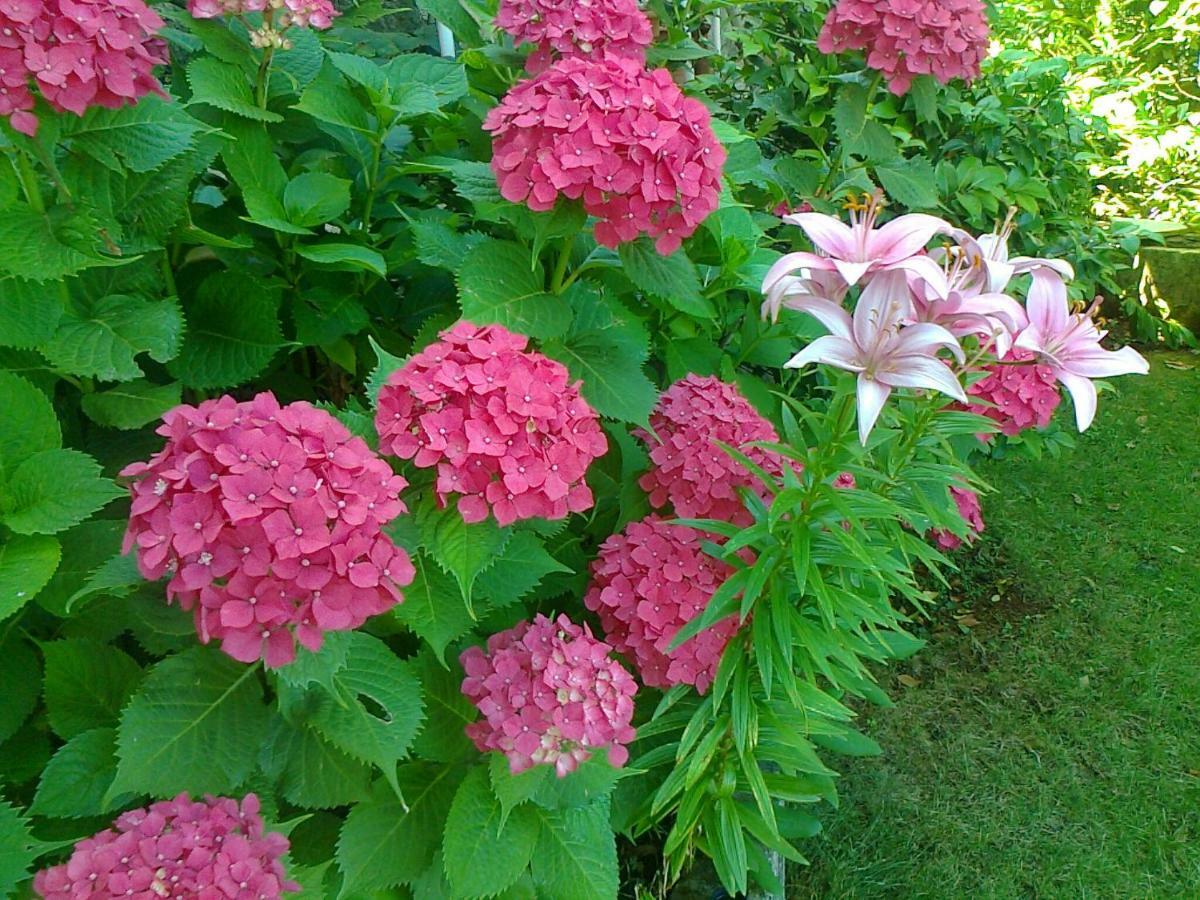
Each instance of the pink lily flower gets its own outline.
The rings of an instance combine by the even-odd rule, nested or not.
[[[1050,366],[1055,377],[1064,385],[1074,401],[1077,426],[1080,432],[1086,430],[1094,419],[1097,405],[1097,393],[1091,379],[1128,374],[1148,374],[1148,361],[1130,346],[1112,352],[1103,348],[1100,342],[1108,333],[1097,329],[1092,319],[1095,306],[1082,313],[1070,313],[1065,283],[1056,271],[1044,268],[1033,269],[1033,280],[1026,303],[1030,323],[1015,340],[1014,347],[1034,352],[1040,361]]]
[[[923,275],[910,278],[915,322],[927,322],[943,326],[958,338],[974,334],[993,344],[998,357],[1004,357],[1011,348],[1015,336],[1028,325],[1028,321],[1024,307],[1008,295],[998,291],[983,291],[984,284],[978,276],[982,268],[980,258],[952,249],[946,252],[936,252],[931,256],[941,260],[945,268],[940,278],[931,280]]]
[[[1056,272],[1066,281],[1074,279],[1074,268],[1065,260],[1021,256],[1009,258],[1008,242],[1014,231],[1017,208],[1009,208],[1006,218],[995,232],[974,238],[965,232],[955,230],[953,235],[966,255],[977,260],[985,274],[986,283],[979,288],[987,292],[1002,292],[1014,277],[1040,269],[1049,269]]]
[[[921,254],[928,242],[937,234],[950,234],[951,226],[940,218],[923,214],[911,214],[900,216],[876,229],[875,224],[882,205],[881,195],[877,194],[849,206],[851,221],[849,226],[834,217],[810,212],[785,216],[784,221],[802,228],[821,253],[798,252],[786,254],[771,267],[764,280],[763,293],[769,293],[779,280],[799,268],[837,272],[850,288],[875,273],[901,268],[925,274],[937,269],[936,263]]]
[[[761,308],[761,317],[774,323],[778,321],[782,308],[801,309],[803,298],[816,297],[840,303],[848,291],[844,281],[836,272],[804,269],[800,269],[796,275],[786,275],[778,279],[767,292]]]
[[[955,373],[935,355],[940,348],[949,349],[962,363],[963,353],[956,338],[943,327],[930,323],[903,325],[914,317],[906,275],[901,271],[889,271],[874,278],[859,299],[852,318],[842,307],[821,298],[812,297],[796,301],[798,307],[821,321],[832,333],[814,341],[785,363],[785,368],[800,368],[814,361],[857,373],[858,427],[860,441],[864,444],[892,390],[901,387],[934,389],[966,403],[966,395]]]

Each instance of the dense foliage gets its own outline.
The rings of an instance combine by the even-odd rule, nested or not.
[[[1092,378],[1144,370],[1136,353],[1103,351],[1090,313],[1068,304],[1112,286],[1125,239],[1088,219],[1088,157],[1064,151],[1091,133],[1066,107],[1054,63],[992,59],[973,88],[938,83],[966,73],[944,62],[966,35],[982,56],[981,29],[923,20],[905,39],[945,38],[896,82],[896,60],[822,55],[815,45],[828,11],[791,4],[649,4],[654,44],[631,3],[591,17],[501,3],[507,37],[476,3],[422,2],[454,31],[461,53],[442,57],[429,18],[365,2],[339,11],[323,0],[71,5],[51,24],[27,0],[10,0],[0,19],[22,42],[0,135],[0,664],[8,701],[0,711],[0,891],[8,894],[51,865],[33,887],[46,894],[95,875],[159,897],[207,889],[275,896],[293,880],[310,896],[614,897],[620,886],[616,836],[655,844],[668,882],[702,852],[730,890],[777,885],[768,854],[802,860],[796,841],[818,830],[817,805],[838,798],[828,754],[878,751],[853,725],[853,700],[887,703],[870,666],[917,651],[905,617],[954,545],[982,527],[969,460],[992,432],[1027,441],[1068,389],[1082,429],[1096,412]],[[170,865],[115,863],[106,847],[136,828],[162,845]],[[233,830],[238,848],[184,854],[179,833],[218,843]],[[823,214],[849,204],[851,226]]]

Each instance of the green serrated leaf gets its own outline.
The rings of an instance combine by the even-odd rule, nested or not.
[[[95,728],[115,726],[124,705],[137,687],[143,675],[141,667],[124,652],[113,646],[86,639],[71,639],[50,642],[42,646],[45,663],[45,694],[48,718],[56,734],[65,740]]]
[[[582,380],[582,396],[602,416],[646,426],[659,393],[642,370],[642,360],[618,337],[598,330],[570,335],[562,341],[549,342],[544,348],[546,353],[564,363],[574,378]]]
[[[330,241],[317,244],[297,245],[294,250],[299,256],[312,262],[340,271],[369,271],[383,279],[387,276],[387,261],[379,252],[357,244]]]
[[[281,680],[297,688],[305,688],[312,684],[320,685],[331,691],[335,690],[334,677],[346,666],[352,643],[351,633],[347,632],[327,632],[324,636],[321,648],[315,653],[302,646],[297,648],[297,656],[293,662],[276,670],[275,675]]]
[[[322,122],[350,129],[361,134],[374,136],[368,113],[342,76],[332,63],[327,63],[314,80],[305,90],[294,108],[305,113]]]
[[[901,205],[912,210],[933,209],[937,207],[939,201],[936,184],[936,176],[933,168],[929,161],[921,157],[915,157],[911,159],[899,159],[876,166],[875,173],[887,195]]]
[[[153,301],[131,296],[112,295],[93,301],[81,301],[76,309],[69,309],[64,313],[54,336],[40,350],[54,366],[69,373],[111,381],[130,381],[142,377],[144,373],[134,358],[143,351],[159,362],[168,362],[178,354],[183,328],[183,319],[179,307],[171,300]]]
[[[413,745],[413,754],[419,758],[445,763],[461,760],[473,753],[473,744],[466,736],[464,728],[478,717],[474,705],[460,692],[464,673],[454,661],[448,667],[439,661],[428,650],[419,656],[415,664],[422,685],[426,708],[426,720]]]
[[[500,803],[502,810],[501,828],[512,810],[518,806],[531,800],[544,787],[548,780],[555,777],[551,766],[537,765],[518,774],[512,772],[507,756],[501,753],[489,753],[486,758],[488,762],[490,779],[493,792]]]
[[[407,802],[407,807],[394,797],[357,804],[350,812],[342,828],[337,847],[337,862],[345,877],[340,896],[345,897],[357,891],[387,888],[417,879],[428,868],[440,844],[444,821],[465,771],[459,766],[412,763],[400,767],[398,779]]]
[[[93,458],[77,450],[53,449],[42,451],[28,458],[13,470],[3,496],[2,521],[10,529],[20,534],[54,534],[78,524],[112,500],[124,493],[101,474],[101,467]]]
[[[105,798],[116,774],[116,730],[105,726],[76,735],[57,751],[42,773],[30,812],[35,815],[57,818],[79,818],[103,815],[117,806],[105,803]]]
[[[15,734],[37,705],[42,691],[42,669],[37,655],[20,633],[11,633],[0,644],[0,684],[4,684],[4,702],[0,704],[0,745]]]
[[[11,470],[34,454],[61,446],[61,433],[59,423],[49,398],[28,380],[10,372],[0,371],[0,397],[4,398],[0,406],[0,466]],[[0,594],[0,609],[5,599]]]
[[[172,796],[182,791],[219,794],[232,791],[252,773],[268,719],[256,668],[235,661],[216,648],[197,647],[160,662],[151,671],[123,711],[118,732],[118,773],[108,797],[125,792],[147,793],[156,796]]]
[[[283,192],[282,202],[289,221],[301,227],[319,226],[339,218],[349,209],[351,200],[349,181],[321,172],[306,172],[290,180]]]
[[[56,207],[43,214],[21,205],[14,205],[5,209],[0,221],[0,246],[5,250],[0,256],[0,278],[16,278],[39,283],[59,280],[92,267],[125,265],[129,260],[101,254],[103,242],[99,235],[100,226],[85,210]]]
[[[63,297],[59,285],[40,284],[12,278],[0,281],[0,345],[25,349],[35,348],[46,342],[54,335],[64,310]]]
[[[456,271],[466,256],[487,238],[482,234],[474,231],[462,233],[456,232],[443,222],[421,221],[414,221],[410,223],[418,259],[426,265]]]
[[[540,339],[557,337],[565,333],[570,324],[570,308],[562,299],[545,293],[543,270],[539,262],[531,262],[531,252],[521,245],[513,242],[490,239],[473,248],[462,261],[458,270],[458,283],[464,318],[478,325],[497,323],[516,332]]]
[[[515,533],[495,563],[479,575],[476,582],[476,591],[489,601],[489,606],[497,608],[509,605],[518,601],[533,589],[546,576],[553,573],[572,573],[571,569],[554,559],[545,549],[541,541],[535,534],[528,532]],[[410,592],[406,590],[406,602]]]
[[[865,87],[856,83],[845,83],[839,90],[833,113],[835,129],[847,152],[869,160],[887,160],[895,157],[898,153],[895,142],[885,127],[868,115],[869,98]]]
[[[190,325],[180,355],[168,365],[168,370],[186,386],[197,388],[230,387],[240,385],[260,374],[284,343],[279,318],[280,290],[278,286],[237,272],[222,271],[209,276],[201,285],[196,298],[189,306]]]
[[[82,118],[63,118],[63,136],[77,149],[116,173],[128,171],[142,173],[154,170],[191,149],[199,132],[208,130],[206,125],[188,115],[180,105],[154,95],[148,95],[135,105],[112,109],[96,106],[90,107]]]
[[[698,273],[690,259],[681,251],[668,256],[659,255],[650,239],[642,238],[637,241],[621,245],[619,252],[623,271],[639,289],[667,301],[678,310],[694,318],[711,319],[717,314],[715,308],[709,300],[703,296]]]
[[[559,900],[609,900],[618,894],[619,874],[614,836],[609,823],[609,807],[606,800],[586,806],[562,810],[548,810],[532,806],[541,827],[532,861],[532,873],[536,884],[544,895]]]
[[[492,896],[511,886],[524,871],[533,855],[539,832],[539,820],[532,806],[517,806],[505,817],[502,805],[492,790],[487,769],[479,765],[471,771],[459,787],[446,819],[443,846],[445,874],[455,893],[467,896]]]
[[[41,535],[13,535],[0,545],[0,622],[18,611],[28,602],[50,581],[60,561],[61,549],[58,541],[52,537]]]
[[[280,793],[292,804],[305,809],[330,809],[365,800],[369,797],[373,772],[371,768],[333,746],[313,730],[302,726],[293,726],[278,716],[261,753],[261,764],[265,772],[278,779]]]
[[[491,519],[468,525],[454,507],[443,510],[432,511],[422,522],[421,527],[425,538],[423,542],[437,563],[448,573],[455,577],[470,612],[475,580],[484,571],[493,565],[505,547],[511,535],[511,529],[502,529]]]
[[[333,675],[334,692],[321,692],[310,719],[311,723],[330,743],[356,758],[377,766],[391,784],[396,787],[396,764],[406,753],[423,719],[423,704],[420,683],[413,673],[411,665],[400,659],[380,640],[360,632],[353,632],[345,666]]]
[[[418,84],[425,86],[435,96],[438,107],[443,107],[467,96],[469,87],[465,68],[461,63],[424,53],[399,54],[392,58],[386,68],[388,79],[393,85]]]
[[[284,118],[278,114],[259,107],[254,101],[249,83],[244,73],[234,66],[211,57],[197,57],[187,65],[187,80],[192,92],[191,102],[210,105],[246,118],[267,122],[281,122]]]
[[[139,379],[117,387],[84,395],[81,400],[82,410],[97,424],[123,430],[137,429],[160,418],[163,414],[181,403],[181,385],[177,382],[166,384],[157,384],[144,379]]]
[[[26,820],[15,807],[0,800],[0,896],[13,897],[18,884],[27,878],[31,866],[41,850],[41,843],[32,836]]]
[[[427,558],[420,556],[413,560],[417,572],[413,583],[404,590],[405,601],[394,609],[395,617],[426,642],[441,660],[447,645],[470,631],[474,622],[464,601],[463,595],[456,580]]]

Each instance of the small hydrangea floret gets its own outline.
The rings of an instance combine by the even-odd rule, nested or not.
[[[1048,425],[1061,402],[1061,394],[1057,380],[1050,366],[1035,362],[1033,353],[1015,347],[999,362],[984,366],[987,374],[968,388],[967,393],[970,398],[984,402],[973,402],[966,407],[972,412],[988,417],[998,424],[1002,433],[1008,436],[1015,436],[1031,428],[1043,428]]]
[[[973,541],[974,537],[985,530],[980,501],[977,493],[965,487],[951,486],[949,492],[956,505],[959,514],[968,526],[968,541]],[[959,549],[966,542],[950,530],[938,529],[932,531],[929,535],[940,549],[947,551]]]
[[[418,467],[437,467],[436,491],[442,504],[457,495],[459,512],[468,523],[481,522],[491,513],[502,526],[528,518],[560,519],[592,507],[594,499],[584,477],[591,462],[607,453],[607,442],[597,414],[579,395],[579,382],[572,383],[564,365],[527,348],[528,339],[497,325],[482,327],[460,322],[394,372],[381,390],[375,422],[382,452],[413,460]]]
[[[751,523],[737,488],[746,488],[765,498],[766,489],[756,477],[720,447],[718,441],[740,451],[772,476],[782,473],[781,457],[763,448],[746,446],[755,441],[778,443],[779,438],[772,425],[756,411],[735,386],[713,377],[703,377],[692,374],[670,386],[662,395],[650,419],[651,430],[634,432],[647,444],[652,467],[639,481],[654,507],[661,510],[669,505],[679,517],[696,519],[711,518],[744,525]]]
[[[175,798],[121,814],[112,827],[76,843],[68,862],[38,872],[33,883],[34,892],[45,900],[76,900],[87,897],[132,898],[136,900],[197,900],[278,900],[286,893],[300,892],[300,885],[287,879],[281,860],[290,845],[285,835],[265,831],[257,796],[248,793],[240,803],[234,799],[208,796],[202,801],[193,801],[184,793]]]
[[[907,92],[914,78],[920,75],[930,75],[944,84],[958,77],[969,81],[979,76],[981,62],[987,55],[989,29],[983,0],[837,0],[826,19],[818,40],[818,50],[830,54],[853,50],[867,50],[867,65],[883,74],[892,92],[900,96]]]
[[[5,0],[0,3],[0,117],[7,117],[14,130],[33,137],[38,130],[33,87],[53,110],[82,116],[91,107],[118,108],[152,93],[167,97],[152,70],[169,62],[166,44],[155,36],[165,23],[154,10],[139,0]]]
[[[629,524],[624,531],[606,539],[592,568],[592,581],[583,603],[599,616],[607,641],[633,661],[642,681],[648,686],[665,689],[678,684],[692,685],[703,694],[714,679],[722,652],[740,626],[735,615],[718,622],[673,649],[668,649],[680,629],[704,610],[715,591],[733,573],[733,568],[703,552],[701,545],[704,535],[690,527],[670,524],[654,516]]]
[[[597,218],[596,241],[613,248],[645,234],[655,239],[659,253],[672,254],[718,205],[725,151],[712,130],[708,110],[697,99],[685,97],[666,69],[647,71],[635,60],[610,57],[599,59],[568,57],[555,63],[539,75],[516,85],[487,116],[484,126],[494,137],[492,168],[504,198],[537,211],[551,210],[559,199],[580,200],[587,213]]]
[[[250,28],[249,36],[252,44],[258,48],[290,49],[293,43],[286,36],[287,29],[294,27],[322,30],[330,28],[335,18],[342,14],[331,0],[188,0],[188,11],[196,19],[207,19],[223,17],[241,18],[248,13],[263,13],[262,21]]]
[[[575,0],[501,0],[496,20],[497,26],[511,35],[516,46],[533,45],[535,50],[526,63],[532,72],[542,71],[555,57],[609,55],[628,58],[641,63],[654,35],[650,21],[639,8],[636,0],[592,0],[586,3]]]
[[[487,650],[472,646],[460,656],[466,675],[461,689],[485,717],[467,726],[465,731],[481,752],[498,751],[506,754],[514,775],[537,765],[552,765],[560,778],[572,772],[596,750],[606,748],[609,764],[620,767],[629,759],[626,746],[636,735],[631,725],[637,683],[611,654],[613,647],[594,637],[587,626],[576,625],[564,614],[554,621],[542,615],[488,638]]]
[[[247,663],[263,657],[270,666],[284,665],[295,657],[295,640],[314,652],[321,647],[324,632],[352,629],[403,600],[400,588],[412,582],[414,571],[408,555],[382,533],[382,526],[406,510],[398,495],[408,484],[330,414],[302,401],[282,407],[269,392],[244,403],[226,397],[168,411],[158,432],[167,439],[166,447],[147,462],[130,465],[120,473],[131,480],[132,507],[124,550],[136,549],[139,569],[150,580],[170,575],[166,595],[194,614],[197,631],[204,643],[216,638],[228,655]]]

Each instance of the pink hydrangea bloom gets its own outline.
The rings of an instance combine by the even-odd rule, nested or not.
[[[250,12],[261,12],[269,8],[276,11],[271,23],[263,23],[266,27],[259,32],[260,36],[267,31],[279,33],[294,25],[302,28],[325,29],[331,27],[333,19],[341,14],[331,0],[188,0],[188,11],[194,18],[203,19],[225,16],[238,17]]]
[[[776,431],[733,386],[716,378],[691,374],[671,386],[662,394],[650,420],[651,434],[641,429],[634,433],[647,444],[652,467],[638,482],[648,494],[652,506],[660,510],[670,505],[680,518],[713,518],[748,526],[752,520],[736,489],[746,487],[765,498],[766,492],[760,481],[714,442],[718,440],[742,452],[770,474],[780,474],[782,467],[778,455],[746,444],[756,441],[779,442]]]
[[[33,86],[53,110],[82,116],[89,107],[115,108],[132,103],[149,93],[167,96],[153,74],[153,67],[168,63],[166,44],[155,36],[165,23],[143,0],[0,0],[0,116],[7,116],[13,128],[32,137],[38,131]]]
[[[975,536],[985,530],[979,497],[975,492],[967,488],[951,486],[949,490],[960,514]],[[949,530],[932,530],[929,535],[941,550],[952,551],[961,547],[965,541]]]
[[[375,423],[382,452],[413,460],[418,467],[437,467],[437,496],[444,505],[452,495],[462,495],[457,507],[466,522],[481,522],[491,512],[502,526],[533,517],[559,519],[590,508],[595,500],[584,476],[591,462],[607,453],[607,442],[598,416],[580,396],[578,382],[572,384],[567,369],[558,362],[526,348],[529,339],[497,325],[482,327],[461,321],[391,375],[380,394]]]
[[[295,639],[312,651],[320,648],[324,632],[352,629],[403,601],[400,587],[411,583],[415,573],[407,554],[384,535],[380,527],[406,510],[398,495],[407,483],[331,415],[302,401],[281,407],[272,394],[263,393],[246,403],[227,397],[169,411],[157,432],[167,438],[167,446],[147,462],[129,465],[121,474],[131,479],[132,508],[123,551],[136,548],[140,572],[150,580],[170,575],[166,596],[193,613],[201,641],[220,640],[225,653],[247,663],[263,657],[270,666],[283,666],[295,657]]]
[[[632,659],[645,685],[665,689],[677,684],[690,684],[703,694],[712,682],[724,648],[740,626],[733,615],[692,637],[673,650],[668,649],[678,630],[702,612],[715,591],[733,573],[733,568],[703,552],[700,545],[705,536],[690,527],[669,524],[653,516],[629,524],[623,532],[606,539],[592,568],[592,581],[583,603],[599,616],[607,640],[620,652]]]
[[[480,647],[471,647],[460,656],[466,675],[461,689],[485,717],[467,726],[465,731],[482,753],[494,750],[505,753],[514,774],[540,764],[553,765],[559,778],[569,774],[597,748],[607,748],[608,761],[619,768],[629,759],[626,745],[635,738],[632,720],[637,685],[632,676],[610,655],[612,647],[594,637],[587,626],[575,625],[565,614],[553,621],[542,615],[488,638],[486,654]]]
[[[1062,400],[1055,374],[1049,365],[1034,362],[1034,353],[1015,347],[998,363],[985,367],[988,374],[968,388],[967,395],[987,402],[970,404],[966,409],[994,420],[1005,435],[1014,436],[1030,428],[1045,428]]]
[[[867,51],[867,64],[884,74],[892,91],[898,95],[905,94],[916,76],[928,73],[944,84],[955,78],[970,80],[979,75],[981,62],[987,55],[989,29],[983,0],[838,0],[827,17],[818,41],[820,52],[828,54],[854,49]]]
[[[585,210],[600,220],[595,229],[596,241],[610,248],[633,240],[643,233],[655,238],[658,252],[670,255],[718,205],[724,150],[712,131],[708,110],[698,100],[684,96],[665,68],[648,72],[635,60],[615,58],[593,59],[571,57],[560,60],[536,77],[517,84],[488,115],[484,126],[494,137],[492,168],[504,198],[537,211],[551,210],[560,197],[582,201]]]
[[[640,63],[644,61],[646,48],[652,43],[653,31],[650,22],[634,0],[592,0],[588,2],[573,0],[501,0],[496,21],[497,26],[512,35],[516,46],[535,44],[536,50],[530,61],[531,71],[541,71],[549,64],[555,52],[563,56],[613,55],[632,59]]]
[[[300,885],[287,880],[281,859],[290,846],[287,837],[275,832],[265,833],[257,796],[248,793],[242,801],[208,796],[202,801],[191,801],[186,793],[173,799],[121,814],[112,827],[78,842],[68,862],[36,873],[33,891],[46,900],[79,900],[83,898],[131,898],[135,900],[163,900],[167,898],[197,900],[277,900],[286,893],[300,892]]]

